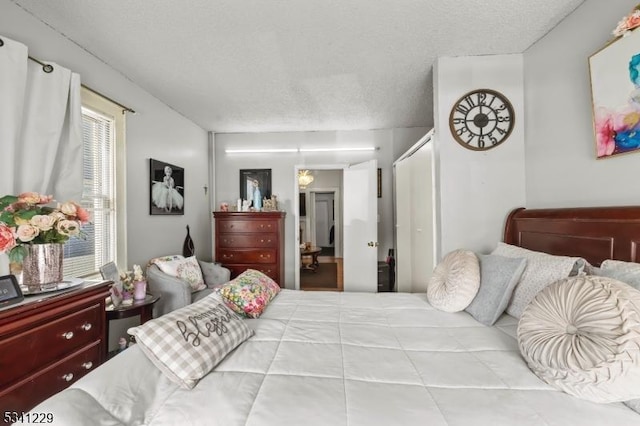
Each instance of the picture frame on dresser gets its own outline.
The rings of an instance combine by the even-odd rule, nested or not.
[[[0,309],[10,306],[14,304],[19,303],[24,300],[24,297],[18,282],[14,275],[7,275],[3,276],[0,276]]]
[[[241,169],[239,172],[240,181],[239,186],[240,199],[245,200],[253,201],[254,191],[259,187],[260,194],[260,198],[271,198],[272,193],[271,186],[271,169]]]

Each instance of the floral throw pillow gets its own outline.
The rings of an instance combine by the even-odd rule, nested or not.
[[[204,289],[206,287],[200,266],[195,256],[186,258],[169,260],[162,260],[156,259],[154,262],[163,273],[181,279],[189,284],[192,292],[198,291]]]
[[[268,276],[256,270],[248,269],[231,281],[220,287],[219,292],[227,306],[235,312],[243,316],[251,318],[258,318],[273,298],[280,290],[280,286]]]

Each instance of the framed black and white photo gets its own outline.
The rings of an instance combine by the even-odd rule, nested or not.
[[[161,161],[150,159],[150,215],[184,215],[184,169],[180,167]]]
[[[243,200],[253,201],[257,191],[261,200],[266,197],[268,200],[271,196],[271,169],[240,169],[240,198]]]

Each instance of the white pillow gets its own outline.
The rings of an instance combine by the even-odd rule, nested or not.
[[[480,284],[480,277],[479,262],[474,252],[467,250],[458,249],[448,253],[436,267],[430,280],[427,286],[427,297],[430,304],[437,309],[448,312],[456,312],[464,310],[471,303],[478,292]]]
[[[525,308],[538,292],[557,280],[569,277],[577,263],[584,265],[586,263],[583,259],[575,257],[560,256],[550,255],[546,253],[538,252],[499,242],[497,248],[490,254],[516,258],[523,258],[527,259],[527,266],[513,292],[512,298],[507,306],[506,312],[510,315],[516,318],[520,318]]]
[[[561,280],[543,289],[526,308],[519,322],[517,332],[520,351],[534,373],[547,383],[574,396],[595,402],[606,403],[640,398],[640,292],[616,280],[595,276],[578,276]]]
[[[204,280],[200,266],[195,256],[186,258],[171,260],[160,260],[156,259],[154,262],[163,273],[181,279],[189,284],[192,292],[198,291],[206,288],[206,284]]]
[[[231,351],[251,336],[253,332],[244,321],[229,309],[217,294],[211,294],[205,298],[155,319],[146,322],[140,326],[128,329],[128,333],[136,337],[136,341],[149,360],[170,379],[184,388],[192,389],[201,378],[207,374]]]

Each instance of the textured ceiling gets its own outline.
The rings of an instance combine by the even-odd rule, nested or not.
[[[585,0],[283,0],[55,0],[12,0],[17,4],[203,128],[217,132],[255,132],[309,130],[337,130],[432,126],[432,65],[437,57],[521,53],[543,36]]]

